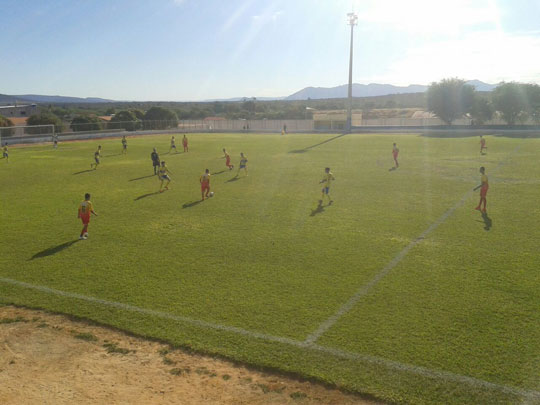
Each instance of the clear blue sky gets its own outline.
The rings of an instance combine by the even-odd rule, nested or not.
[[[2,0],[0,18],[0,94],[38,94],[109,98],[119,100],[200,100],[214,98],[284,96],[308,86],[330,87],[346,83],[348,78],[349,29],[345,15],[353,8],[360,18],[355,32],[353,81],[357,83],[426,84],[447,77],[481,80],[492,83],[511,80],[540,83],[540,0],[202,0]]]

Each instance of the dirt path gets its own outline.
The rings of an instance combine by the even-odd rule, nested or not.
[[[70,320],[63,316],[8,306],[0,306],[0,404],[131,404],[375,404],[364,399],[316,384],[296,380],[276,375],[254,371],[219,359],[186,353],[180,350],[171,350],[167,345],[129,336],[118,331]]]

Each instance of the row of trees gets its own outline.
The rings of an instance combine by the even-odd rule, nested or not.
[[[495,112],[500,113],[501,118],[509,125],[514,125],[518,122],[524,124],[530,117],[535,123],[540,124],[540,86],[535,84],[527,84],[511,82],[502,83],[493,90],[490,97],[486,94],[478,93],[473,86],[469,85],[463,80],[452,77],[430,85],[427,92],[427,108],[450,126],[454,120],[467,116],[472,119],[473,124],[481,125],[493,118]]]

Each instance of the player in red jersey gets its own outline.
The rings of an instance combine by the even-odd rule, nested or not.
[[[225,148],[223,148],[224,158],[225,156],[226,161],[226,165],[231,171],[234,167],[235,166],[231,164],[231,160],[230,156],[227,152]]]
[[[202,196],[202,200],[204,201],[206,196],[207,199],[209,197],[210,189],[210,176],[209,169],[206,169],[204,174],[200,177],[201,190]]]
[[[93,214],[97,217],[97,213],[94,211],[93,206],[90,200],[90,194],[86,192],[85,196],[85,200],[79,204],[78,213],[78,218],[82,219],[83,227],[79,239],[88,239],[88,227],[90,220],[90,215]]]
[[[395,164],[395,168],[396,170],[399,166],[397,159],[398,158],[399,150],[397,147],[396,143],[393,143],[393,148],[392,153]]]
[[[485,168],[481,166],[480,170],[481,176],[481,184],[473,189],[476,190],[480,188],[480,200],[478,205],[475,209],[480,211],[480,210],[484,213],[486,213],[486,207],[487,201],[486,197],[488,189],[489,189],[488,178],[486,174],[485,173]],[[482,204],[483,202],[483,208],[481,208]]]
[[[484,136],[480,135],[480,148],[481,146],[480,152],[481,154],[485,154],[487,150],[486,141],[483,137]]]
[[[184,152],[188,152],[189,151],[188,146],[188,140],[185,134],[184,135],[182,140],[182,144],[183,146]]]

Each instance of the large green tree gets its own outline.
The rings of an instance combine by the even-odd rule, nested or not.
[[[6,118],[1,115],[0,116],[0,136],[3,137],[7,137],[13,135],[13,129],[4,129],[7,127],[11,127],[13,126],[13,122],[7,118]]]
[[[494,107],[501,115],[503,120],[507,122],[508,125],[514,125],[518,119],[528,108],[527,97],[525,87],[523,84],[514,82],[510,82],[506,83],[502,83],[494,89],[492,95]]]
[[[70,127],[74,132],[87,131],[100,131],[103,127],[102,123],[98,117],[85,115],[83,116],[78,116],[72,119]]]
[[[427,91],[427,108],[443,121],[449,125],[456,119],[460,118],[471,111],[473,105],[475,93],[474,87],[466,84],[464,80],[456,78],[444,79],[439,82],[435,82],[430,85]]]
[[[481,125],[490,120],[493,116],[494,112],[493,107],[490,101],[486,97],[475,95],[473,103],[470,112],[472,118],[475,125]]]
[[[56,115],[48,112],[41,112],[41,113],[30,116],[26,124],[31,126],[38,125],[54,125],[55,133],[61,133],[64,129],[64,124],[62,120]],[[44,129],[38,127],[36,128],[30,128],[26,131],[31,134],[40,134],[44,133]]]
[[[178,126],[178,118],[176,114],[172,111],[168,109],[161,107],[156,106],[151,108],[146,112],[144,116],[143,123],[145,129],[164,129],[173,128]]]
[[[141,121],[137,119],[136,115],[132,111],[122,110],[115,114],[115,116],[111,118],[111,120],[108,126],[111,129],[124,129],[127,131],[133,131],[137,130],[141,128]]]

